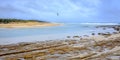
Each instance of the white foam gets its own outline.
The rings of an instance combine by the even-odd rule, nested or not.
[[[87,25],[120,25],[119,23],[82,23],[80,24]]]

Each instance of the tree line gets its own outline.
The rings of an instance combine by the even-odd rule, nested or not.
[[[9,23],[21,23],[34,22],[45,22],[45,21],[33,20],[28,20],[16,19],[1,19],[0,17],[0,23],[8,24]]]

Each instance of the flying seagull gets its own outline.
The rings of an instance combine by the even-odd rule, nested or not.
[[[59,13],[57,13],[57,16],[59,16]]]

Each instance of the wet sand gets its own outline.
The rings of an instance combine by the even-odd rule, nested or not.
[[[107,29],[112,28],[116,30],[116,31],[111,34],[109,33],[98,33],[97,35],[94,33],[93,32],[91,36],[86,35],[82,36],[69,36],[65,37],[68,39],[62,40],[57,40],[57,41],[55,40],[41,41],[29,43],[29,42],[15,44],[5,45],[0,45],[0,59],[3,60],[120,60],[120,27],[118,26],[112,26],[110,27],[106,26],[102,27],[104,26],[99,26],[99,28]]]

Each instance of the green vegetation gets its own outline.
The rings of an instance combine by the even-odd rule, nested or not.
[[[0,24],[4,24],[13,23],[21,23],[34,22],[41,22],[45,23],[45,21],[32,20],[28,20],[16,19],[0,19]]]

